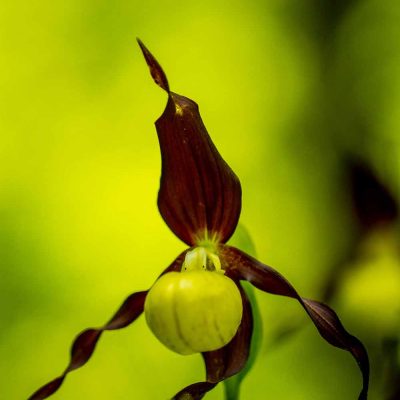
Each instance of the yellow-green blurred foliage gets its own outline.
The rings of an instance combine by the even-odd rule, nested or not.
[[[173,90],[197,101],[205,123],[220,152],[243,181],[243,211],[241,220],[252,236],[260,259],[281,271],[304,296],[318,298],[338,254],[351,243],[354,230],[348,196],[340,180],[340,153],[353,152],[363,157],[394,194],[399,189],[400,101],[400,3],[387,0],[334,2],[313,0],[231,1],[44,0],[38,1],[2,1],[0,12],[0,399],[22,399],[63,370],[67,363],[70,343],[79,330],[104,323],[129,293],[148,288],[160,272],[184,248],[163,223],[155,205],[160,173],[160,155],[153,121],[164,111],[166,95],[153,84],[134,38],[138,35],[162,63]],[[272,338],[290,322],[308,323],[301,307],[290,300],[259,293],[265,341],[256,365],[243,384],[241,398],[308,400],[355,399],[362,382],[351,356],[324,343],[310,324],[279,345]],[[89,365],[70,375],[54,399],[164,399],[204,376],[201,356],[177,356],[158,343],[141,318],[127,329],[104,334]],[[399,337],[400,303],[400,266],[394,229],[385,237],[376,232],[361,246],[356,268],[350,268],[331,303],[349,330],[365,342],[372,356],[371,399],[382,399],[382,360],[379,343],[387,335]],[[206,398],[222,399],[221,387]]]

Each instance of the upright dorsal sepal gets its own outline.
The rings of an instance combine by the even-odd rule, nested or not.
[[[193,100],[170,91],[166,76],[159,63],[138,38],[138,41],[153,78],[158,85],[168,93],[168,100],[165,110],[155,123],[159,140],[162,160],[162,169],[158,199],[159,210],[164,220],[177,237],[190,246],[202,246],[206,243],[217,244],[226,242],[234,232],[240,215],[241,203],[241,188],[239,180],[221,156],[212,141],[202,121],[197,104]]]
[[[158,62],[155,58],[150,52],[139,38],[136,39],[143,53],[145,60],[149,67],[151,75],[157,85],[158,85],[167,92],[170,92],[168,81],[166,76],[162,68]]]

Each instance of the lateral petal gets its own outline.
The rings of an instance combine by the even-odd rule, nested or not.
[[[309,316],[323,338],[332,345],[350,352],[355,359],[360,369],[363,379],[363,386],[359,396],[359,400],[366,400],[368,391],[369,379],[369,361],[367,352],[361,341],[347,332],[335,312],[328,306],[320,302],[300,297],[300,296],[291,284],[280,274],[275,270],[234,247],[226,246],[221,246],[219,254],[227,275],[235,280],[247,280],[259,289],[269,293],[290,297],[299,301]]]
[[[131,294],[123,303],[111,319],[103,327],[86,329],[77,336],[72,345],[70,360],[69,364],[64,372],[58,377],[43,386],[30,396],[28,400],[42,400],[48,398],[57,391],[65,379],[66,375],[70,372],[83,366],[91,357],[95,349],[97,343],[104,331],[108,331],[120,329],[126,327],[135,321],[143,311],[145,299],[148,291],[142,291]],[[163,273],[180,270],[186,251],[181,254],[174,261]]]
[[[132,293],[124,302],[110,321],[101,328],[91,328],[84,331],[77,336],[73,343],[71,350],[70,363],[64,372],[58,377],[42,387],[31,396],[28,400],[41,400],[47,398],[56,392],[63,382],[68,373],[84,365],[89,360],[93,353],[100,337],[104,331],[109,330],[121,329],[134,321],[143,311],[144,303],[147,293],[147,291]]]
[[[190,385],[186,387],[176,394],[173,398],[173,400],[199,400],[203,398],[205,394],[214,388],[218,383],[213,383],[204,381],[206,382],[198,382]]]

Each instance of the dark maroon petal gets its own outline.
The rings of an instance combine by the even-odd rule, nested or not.
[[[183,389],[173,397],[173,400],[198,400],[203,398],[205,394],[211,390],[215,387],[217,383],[205,382],[199,382],[190,385]]]
[[[100,328],[94,328],[88,329],[79,334],[72,345],[70,363],[62,375],[41,388],[32,395],[28,400],[40,400],[48,397],[58,390],[68,373],[84,365],[89,360],[102,333],[107,330],[119,329],[127,326],[127,321],[133,322],[143,311],[144,303],[148,291],[134,293],[128,297],[109,323]],[[131,308],[127,308],[126,304],[130,304]]]
[[[154,81],[163,89],[169,92],[169,86],[167,78],[164,72],[158,62],[148,50],[139,38],[137,38],[138,43],[142,51],[146,61],[150,69],[151,76],[152,76]]]
[[[300,297],[291,284],[281,275],[277,271],[235,248],[227,246],[222,246],[219,254],[227,275],[236,280],[246,280],[250,282],[259,289],[274,294],[281,295],[297,299],[309,315],[320,334],[324,339],[332,345],[350,352],[357,362],[362,373],[363,379],[363,387],[358,400],[363,400],[367,399],[368,386],[369,382],[369,364],[368,355],[362,343],[355,337],[351,335],[346,331],[335,312],[329,307],[322,303]]]
[[[162,173],[158,201],[159,210],[163,218],[172,231],[182,240],[189,245],[193,245],[204,239],[212,239],[224,243],[229,239],[236,227],[239,218],[241,206],[241,188],[239,180],[220,155],[208,134],[200,116],[197,104],[192,100],[169,91],[169,87],[164,73],[158,63],[140,41],[140,45],[154,80],[168,93],[168,102],[163,114],[156,122],[156,127],[160,145],[162,160]]]
[[[45,385],[35,392],[28,400],[41,400],[47,398],[58,390],[68,373],[84,365],[91,357],[98,341],[103,332],[106,331],[121,329],[127,326],[133,322],[143,313],[145,299],[148,291],[132,293],[124,302],[111,319],[102,328],[90,328],[85,330],[77,336],[72,345],[70,362],[65,371],[58,377]],[[182,265],[186,251],[177,257],[174,261],[162,274],[173,271],[179,271]]]
[[[100,337],[102,330],[98,329],[87,329],[80,334],[75,340],[72,346],[71,351],[71,359],[70,364],[66,371],[69,372],[80,367],[86,363],[91,356]],[[141,297],[135,296],[137,301],[142,302]],[[144,303],[145,296],[144,294],[143,299]]]
[[[47,398],[57,391],[63,382],[65,378],[64,374],[45,385],[33,394],[28,400],[38,400]]]

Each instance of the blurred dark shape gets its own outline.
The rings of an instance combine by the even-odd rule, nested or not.
[[[322,39],[326,39],[330,40],[330,36],[336,29],[338,25],[338,21],[341,21],[351,7],[356,4],[359,0],[332,0],[324,2],[318,0],[314,1],[315,8],[318,14],[318,18],[320,22],[320,26],[325,33],[325,35],[319,37]]]
[[[385,400],[400,400],[400,367],[397,356],[399,351],[399,339],[391,337],[392,338],[385,338],[382,343],[382,353],[384,362],[383,375],[384,373]]]
[[[367,163],[355,156],[344,156],[341,164],[343,171],[340,186],[349,196],[348,207],[352,210],[353,220],[349,222],[349,227],[353,228],[354,232],[342,250],[333,262],[322,288],[322,300],[329,304],[336,294],[342,283],[344,276],[349,269],[358,265],[356,262],[359,256],[359,249],[365,238],[374,230],[394,225],[399,220],[399,205],[388,187],[379,179],[377,175]],[[292,323],[282,328],[272,340],[271,345],[274,346],[284,342],[299,330],[303,325]],[[400,399],[400,384],[396,395],[388,400]]]
[[[283,344],[299,331],[306,324],[302,323],[299,323],[295,321],[296,322],[287,323],[281,327],[279,331],[272,337],[269,343],[270,348],[273,349],[282,344]]]
[[[379,179],[377,175],[368,164],[357,157],[353,156],[346,156],[342,164],[344,169],[344,173],[342,185],[349,195],[349,207],[351,208],[354,218],[353,224],[354,228],[354,234],[351,240],[347,244],[341,255],[334,261],[333,266],[330,270],[330,275],[326,281],[322,298],[326,301],[330,300],[336,293],[345,272],[351,266],[357,265],[352,261],[355,261],[358,255],[358,250],[365,237],[373,230],[390,226],[398,220],[399,214],[399,206],[389,188],[384,185]]]
[[[364,162],[355,158],[349,158],[346,162],[346,166],[349,185],[349,190],[351,195],[353,210],[360,229],[364,231],[368,231],[379,226],[389,224],[398,219],[399,213],[399,208],[394,197],[390,191],[379,179],[369,166]]]

